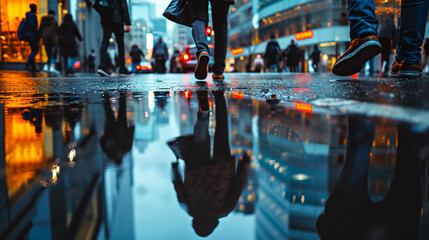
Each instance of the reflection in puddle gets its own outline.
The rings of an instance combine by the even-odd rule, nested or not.
[[[125,93],[108,93],[83,99],[70,96],[43,96],[32,99],[21,99],[17,105],[5,100],[1,106],[0,185],[0,239],[26,238],[31,239],[91,238],[104,239],[192,239],[202,235],[214,239],[429,239],[429,195],[428,132],[423,127],[384,119],[344,115],[302,103],[280,103],[274,94],[266,101],[249,98],[237,91],[207,91]]]

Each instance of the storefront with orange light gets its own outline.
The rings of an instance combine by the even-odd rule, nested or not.
[[[38,13],[37,13],[39,24],[41,18],[46,15],[49,9],[54,10],[57,14],[57,18],[60,20],[66,8],[65,9],[66,2],[61,0],[60,1],[48,0],[0,0],[0,69],[12,69],[22,67],[22,64],[25,63],[30,53],[30,49],[27,42],[21,41],[18,38],[17,33],[18,27],[23,18],[25,18],[25,14],[29,11],[29,5],[33,3],[38,6]],[[36,62],[40,63],[45,61],[47,57],[45,56],[44,51],[39,51],[39,53],[36,57]]]

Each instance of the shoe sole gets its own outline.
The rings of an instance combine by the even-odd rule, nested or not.
[[[209,56],[205,55],[201,55],[199,58],[195,71],[195,77],[196,79],[203,80],[207,78],[207,74],[208,74],[207,68],[209,61]]]
[[[98,69],[97,72],[99,75],[108,77],[111,75],[106,72],[100,69]]]
[[[396,76],[399,77],[404,77],[402,78],[411,77],[421,77],[422,75],[422,73],[418,71],[399,71],[398,75]]]
[[[381,52],[381,44],[377,41],[371,40],[364,43],[351,53],[338,61],[334,65],[333,69],[333,73],[340,76],[349,76],[354,74],[360,71],[363,67],[366,62],[371,59],[377,55]]]

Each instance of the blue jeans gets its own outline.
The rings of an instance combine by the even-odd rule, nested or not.
[[[399,31],[399,39],[397,49],[397,58],[403,61],[408,64],[413,64],[421,62],[421,49],[420,47],[423,43],[425,33],[426,23],[428,15],[429,5],[429,0],[403,0],[401,7],[401,17]]]
[[[214,38],[215,42],[214,51],[214,58],[215,62],[213,68],[213,72],[218,75],[223,74],[225,67],[225,61],[227,48],[228,32],[228,13],[230,4],[219,0],[210,0],[212,9],[213,29],[215,34]],[[193,18],[192,31],[193,37],[197,47],[197,56],[204,51],[210,52],[206,34],[206,28],[208,24],[208,0],[191,0],[190,5],[191,13]]]
[[[408,64],[413,64],[421,61],[421,57],[420,53],[425,31],[426,23],[429,7],[429,1],[425,0],[403,0],[401,7],[401,21],[399,29],[399,38],[397,50],[397,58]],[[364,37],[370,35],[378,35],[378,24],[374,12],[374,5],[373,0],[348,0],[350,27],[350,36],[352,40],[358,37]]]

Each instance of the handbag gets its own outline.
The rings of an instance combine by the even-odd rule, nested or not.
[[[93,7],[99,14],[101,18],[105,18],[111,16],[113,12],[114,8],[114,7],[111,1],[107,0],[96,0],[93,6]]]
[[[164,17],[176,23],[190,27],[192,27],[192,17],[190,9],[187,0],[172,0],[168,6],[165,10],[163,14]]]

